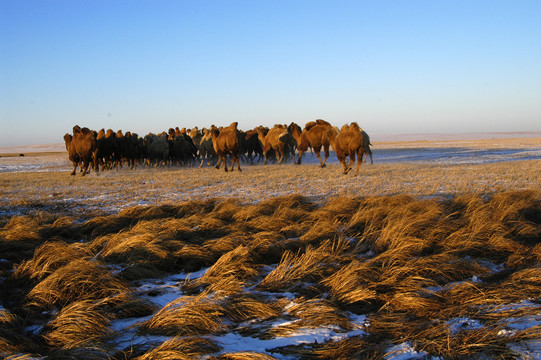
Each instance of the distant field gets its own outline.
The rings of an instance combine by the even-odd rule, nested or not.
[[[323,199],[333,196],[370,196],[404,194],[422,197],[446,197],[464,194],[488,194],[501,191],[528,189],[541,189],[541,138],[533,139],[515,139],[462,141],[400,142],[373,143],[374,165],[363,163],[359,176],[343,175],[333,152],[326,168],[318,168],[315,155],[308,153],[300,166],[289,163],[279,165],[243,164],[243,173],[225,173],[212,168],[142,168],[135,171],[124,169],[97,174],[92,173],[85,177],[69,175],[71,168],[65,152],[55,153],[45,152],[33,155],[0,158],[0,182],[1,186],[0,217],[27,213],[39,209],[54,209],[71,214],[98,210],[109,214],[133,205],[156,205],[188,200],[211,198],[236,198],[251,203],[282,195],[299,194],[315,199]]]
[[[308,153],[302,165],[244,165],[241,173],[206,168],[142,168],[72,176],[66,152],[42,152],[0,157],[0,356],[14,359],[63,358],[92,359],[263,359],[448,359],[541,358],[541,161],[541,139],[517,139],[374,143],[374,164],[363,164],[359,176],[344,175],[332,152],[328,167],[320,168],[314,155]]]

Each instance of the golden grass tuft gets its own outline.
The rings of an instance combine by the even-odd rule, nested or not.
[[[225,314],[225,309],[214,299],[206,293],[195,296],[183,296],[171,302],[165,306],[148,320],[140,325],[140,332],[156,335],[177,336],[200,335],[224,332],[227,328],[222,318]]]
[[[255,256],[257,262],[264,264],[273,264],[279,262],[284,250],[284,241],[285,239],[283,235],[277,232],[271,231],[261,231],[253,235],[249,245]]]
[[[57,316],[50,322],[46,326],[52,330],[43,335],[49,346],[65,349],[71,349],[78,348],[94,344],[99,345],[103,338],[113,333],[110,327],[110,318],[103,310],[100,303],[93,300],[80,300],[72,303],[63,308]]]
[[[115,233],[119,232],[129,226],[132,220],[133,219],[127,216],[117,215],[110,215],[108,216],[99,216],[89,220],[84,223],[81,227],[81,231],[86,234],[90,234],[91,238],[95,238],[101,236],[111,233]]]
[[[377,271],[356,260],[354,260],[346,266],[342,267],[335,273],[321,280],[322,284],[329,289],[331,298],[346,304],[351,304],[359,302],[370,302],[377,299],[377,294],[372,285],[372,283],[379,275]]]
[[[254,254],[247,246],[238,246],[237,248],[221,256],[206,272],[199,280],[203,283],[212,283],[228,277],[234,277],[235,279],[250,280],[255,278],[259,273],[259,265],[254,264]]]
[[[225,298],[223,304],[227,318],[236,323],[251,320],[256,320],[261,321],[276,317],[280,314],[281,308],[274,303],[258,299],[254,296],[243,294],[236,294],[236,295]]]
[[[36,250],[32,259],[24,261],[15,269],[14,276],[17,278],[26,277],[37,280],[42,280],[58,269],[66,265],[75,260],[88,258],[90,253],[80,246],[70,245],[64,242],[47,242],[42,245]]]
[[[33,217],[29,216],[13,216],[10,220],[3,228],[0,233],[4,241],[14,241],[33,240],[37,240],[41,238],[38,231],[41,225]]]
[[[284,252],[279,264],[259,283],[258,288],[268,291],[285,291],[300,283],[317,283],[334,272],[341,260],[340,257],[344,252],[347,247],[347,243],[343,240],[339,239],[335,242],[326,241],[317,248],[308,247],[304,253],[299,253],[296,255],[289,251]]]
[[[99,254],[99,258],[106,262],[130,264],[145,261],[155,262],[163,260],[168,257],[168,252],[163,248],[161,240],[151,233],[136,234],[130,232],[128,233],[120,233],[106,236],[106,240],[95,241],[94,243],[101,243],[103,246]]]
[[[0,254],[2,254],[2,258],[10,261],[17,262],[31,257],[36,247],[42,244],[45,241],[41,235],[40,230],[42,227],[37,219],[31,216],[13,216],[4,227],[0,229]]]
[[[238,232],[235,232],[219,238],[207,240],[203,243],[203,247],[202,251],[207,252],[214,253],[222,255],[229,252],[235,250],[239,246],[246,245],[248,236],[246,234]]]
[[[317,221],[322,218],[327,218],[342,222],[343,221],[348,222],[352,215],[356,213],[361,203],[360,199],[342,196],[339,196],[328,199],[326,203],[322,207],[318,208],[310,213],[310,219],[313,221]]]
[[[287,311],[288,314],[300,320],[292,323],[284,327],[278,327],[272,330],[273,334],[284,336],[295,331],[300,328],[338,327],[337,331],[350,331],[355,328],[346,315],[330,301],[322,299],[311,299],[307,300],[301,297],[293,302],[293,304],[288,306]]]
[[[41,308],[50,308],[53,306],[63,307],[73,302],[84,300],[96,300],[110,298],[113,302],[115,298],[124,299],[128,291],[128,287],[121,281],[112,276],[110,272],[98,263],[94,261],[79,259],[81,260],[74,260],[62,267],[57,269],[39,283],[27,294],[26,305]]]
[[[136,358],[138,360],[190,360],[196,358],[201,358],[202,356],[218,352],[222,349],[216,342],[209,338],[203,337],[196,337],[191,336],[187,337],[174,337],[166,341],[157,347]]]
[[[356,337],[351,337],[335,342],[330,341],[326,343],[321,347],[314,350],[314,355],[316,359],[383,359],[383,352],[379,345],[381,344],[375,344],[367,340],[363,337],[355,336]]]

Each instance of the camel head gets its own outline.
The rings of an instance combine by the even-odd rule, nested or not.
[[[69,150],[69,147],[71,143],[72,139],[72,135],[71,135],[67,133],[66,133],[63,138],[65,143],[66,149],[67,150]]]

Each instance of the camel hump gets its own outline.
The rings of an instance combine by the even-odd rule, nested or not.
[[[309,121],[311,122],[306,123],[305,128],[305,130],[309,130],[315,126],[316,124],[317,123],[313,121]]]
[[[359,123],[353,122],[350,125],[350,127],[353,129],[359,130],[357,131],[362,131],[362,130],[358,124]]]
[[[294,131],[298,130],[300,132],[302,131],[300,127],[300,126],[293,122],[288,126],[288,130],[293,133]]]
[[[74,134],[82,132],[81,131],[81,127],[79,125],[75,125],[73,128],[73,132]]]
[[[91,134],[92,134],[92,132],[89,128],[85,127],[84,126],[81,130],[81,131],[84,135]]]
[[[332,125],[328,122],[322,119],[317,119],[316,122],[317,125],[323,125],[330,126]]]

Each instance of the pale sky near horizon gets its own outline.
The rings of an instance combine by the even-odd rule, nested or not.
[[[164,131],[171,127],[225,125],[237,120],[241,129],[295,122],[302,125],[319,117],[339,126],[356,120],[369,134],[383,133],[541,131],[541,1],[387,1],[320,1],[314,0],[228,1],[44,0],[0,0],[0,146],[57,143],[76,124],[98,130],[102,128],[129,130],[141,134]]]

